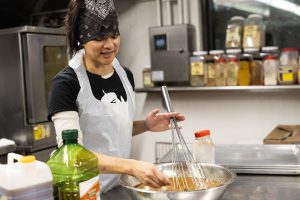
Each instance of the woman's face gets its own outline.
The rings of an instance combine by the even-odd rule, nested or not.
[[[112,63],[118,52],[120,44],[120,36],[116,35],[118,36],[112,36],[99,39],[92,40],[84,44],[83,46],[85,50],[85,59],[92,63],[96,66],[110,65]]]

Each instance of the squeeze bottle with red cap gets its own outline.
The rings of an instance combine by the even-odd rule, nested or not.
[[[214,145],[210,137],[210,131],[208,130],[203,130],[195,133],[195,140],[194,140],[192,148],[193,156],[196,162],[205,163],[215,163],[215,158]]]

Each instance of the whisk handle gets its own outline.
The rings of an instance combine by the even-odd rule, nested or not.
[[[161,88],[164,102],[167,110],[169,112],[173,112],[173,108],[171,103],[170,98],[168,91],[167,86],[162,86]]]

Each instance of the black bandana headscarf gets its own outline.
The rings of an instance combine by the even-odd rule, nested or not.
[[[104,38],[110,36],[119,35],[118,22],[118,18],[115,9],[114,5],[113,0],[85,0],[84,3],[85,4],[79,17],[78,29],[79,35],[79,40],[81,44],[83,44],[91,40],[100,38]]]

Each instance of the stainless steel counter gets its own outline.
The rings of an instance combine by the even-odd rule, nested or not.
[[[220,200],[279,200],[299,200],[300,196],[300,176],[284,176],[276,175],[278,176],[270,175],[246,175],[238,175],[234,183],[229,186],[223,195]],[[129,192],[121,186],[120,186],[102,195],[101,196],[101,200],[136,200],[131,197]]]

